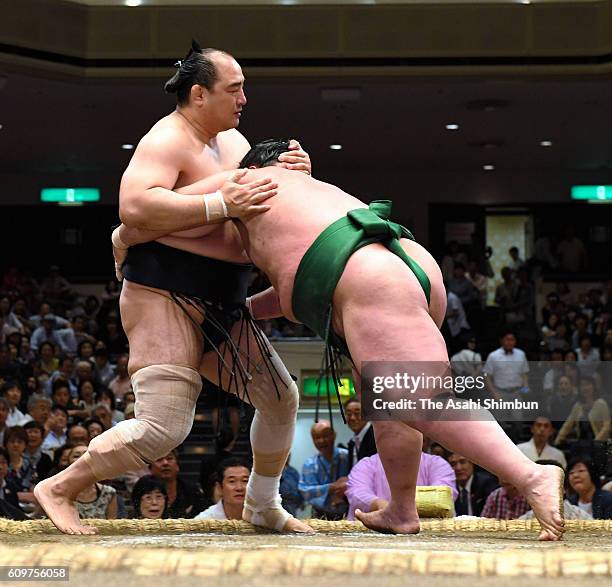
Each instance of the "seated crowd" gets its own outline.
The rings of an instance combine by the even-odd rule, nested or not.
[[[604,464],[610,430],[610,373],[605,370],[612,358],[612,280],[577,300],[561,285],[547,297],[541,316],[535,317],[534,290],[527,268],[516,251],[510,250],[511,263],[502,272],[504,282],[494,294],[500,310],[499,345],[486,354],[479,344],[484,328],[485,296],[479,264],[455,255],[442,263],[448,289],[448,314],[443,328],[455,373],[487,375],[485,395],[499,399],[538,397],[539,409],[526,427],[524,418],[509,418],[503,426],[527,457],[537,462],[553,463],[565,469],[567,485],[566,513],[569,518],[612,518],[612,495]],[[127,370],[128,348],[118,312],[119,283],[110,282],[101,301],[94,296],[80,298],[54,266],[40,285],[30,275],[8,270],[0,283],[0,516],[23,520],[42,515],[32,492],[36,483],[62,470],[82,455],[91,439],[123,420],[134,417],[135,400]],[[231,405],[231,432],[218,428],[214,459],[203,460],[200,485],[191,483],[181,477],[177,449],[143,469],[94,484],[76,497],[81,517],[113,518],[122,517],[161,518],[240,519],[251,463],[235,449],[240,427],[240,402]],[[344,407],[352,437],[347,447],[336,444],[336,434],[330,422],[321,420],[311,428],[315,454],[306,460],[300,473],[287,462],[281,482],[282,505],[292,513],[334,520],[354,517],[355,510],[372,511],[384,507],[391,495],[376,448],[372,425],[362,419],[360,400],[351,397]],[[463,457],[425,439],[417,484],[448,486],[455,501],[455,515],[511,519],[531,517],[529,507],[508,479],[496,479]],[[310,335],[295,324],[268,321],[264,326],[270,337]],[[547,361],[542,382],[534,385],[529,361]]]

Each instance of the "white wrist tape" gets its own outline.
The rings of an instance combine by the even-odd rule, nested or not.
[[[120,227],[117,227],[112,233],[111,237],[112,245],[118,249],[122,249],[126,250],[129,249],[129,245],[126,244],[122,241],[120,237],[119,232]]]
[[[221,193],[218,189],[214,194],[205,194],[203,197],[206,218],[206,222],[210,222],[221,219],[228,218],[228,210]]]
[[[245,301],[245,305],[247,308],[252,319],[253,318],[254,318],[252,307],[252,297],[248,297]]]

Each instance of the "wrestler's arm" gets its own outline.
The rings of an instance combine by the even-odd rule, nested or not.
[[[252,296],[247,299],[247,305],[254,320],[261,320],[277,318],[284,316],[284,314],[281,308],[279,296],[273,286]]]
[[[159,231],[174,232],[194,228],[209,222],[205,212],[203,194],[193,195],[180,194],[172,189],[176,184],[181,171],[188,167],[188,154],[181,136],[174,131],[159,131],[142,139],[122,178],[120,190],[120,217],[123,223],[130,227]],[[237,183],[246,174],[246,170],[233,171],[232,177],[221,186],[220,192],[228,211],[228,216],[239,217],[249,214],[265,212],[270,207],[262,202],[276,194],[276,185],[268,178],[249,183]]]
[[[127,226],[122,223],[116,230],[119,240],[124,246],[119,248],[128,248],[135,245],[152,241],[176,231],[165,230],[153,230]],[[200,195],[206,193],[212,193],[221,188],[234,171],[224,171],[194,183],[175,190],[176,193],[187,195]],[[220,222],[224,220],[218,220],[210,223]]]

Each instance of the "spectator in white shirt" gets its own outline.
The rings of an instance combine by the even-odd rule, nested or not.
[[[576,350],[578,366],[581,375],[585,375],[591,377],[595,376],[600,360],[600,354],[599,349],[592,347],[592,338],[588,335],[583,335],[580,339],[580,346]]]
[[[516,347],[516,339],[513,333],[508,331],[501,338],[501,344],[500,348],[490,353],[486,360],[483,372],[487,376],[485,380],[486,388],[495,400],[511,401],[520,399],[521,394],[529,392],[528,379],[529,366],[524,352]],[[509,436],[515,441],[521,431],[519,424],[523,418],[522,409],[498,409],[492,411],[498,421],[503,422],[511,422],[511,424],[504,427]]]
[[[18,383],[13,381],[8,381],[2,387],[1,392],[1,396],[6,399],[9,405],[9,412],[6,423],[7,427],[22,425],[24,422],[25,416],[18,408],[22,395],[22,390]]]
[[[238,458],[229,458],[221,462],[217,469],[217,482],[221,490],[222,497],[220,501],[198,514],[194,519],[216,519],[220,520],[229,519],[241,520],[247,485],[250,473],[250,467],[246,462]]]
[[[474,376],[478,375],[482,372],[483,366],[481,354],[476,352],[477,346],[477,338],[471,335],[466,342],[465,348],[464,348],[450,358],[454,373],[458,375]]]
[[[532,424],[531,428],[532,438],[527,442],[518,445],[518,448],[531,460],[536,462],[542,459],[556,461],[562,465],[565,470],[567,464],[565,456],[561,450],[555,448],[548,443],[554,431],[550,417],[543,415],[538,415]]]
[[[519,391],[525,392],[528,388],[528,378],[529,366],[524,352],[516,347],[516,338],[512,332],[506,332],[500,339],[501,347],[489,354],[486,360],[483,372],[488,375],[487,386],[492,396],[496,399],[510,399],[511,395]]]
[[[66,428],[68,420],[68,414],[66,409],[58,405],[54,405],[51,411],[47,423],[48,432],[41,446],[42,451],[47,454],[52,458],[55,450],[67,442],[66,432]]]

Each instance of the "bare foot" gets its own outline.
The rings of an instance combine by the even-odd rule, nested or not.
[[[417,534],[420,530],[420,525],[417,513],[413,515],[399,512],[395,509],[391,503],[383,508],[369,513],[362,512],[360,509],[355,510],[355,517],[367,527],[378,532],[392,534]]]
[[[315,533],[311,527],[290,515],[282,506],[280,495],[269,503],[270,507],[263,509],[258,508],[254,500],[247,495],[245,499],[242,515],[242,519],[254,525],[285,533]]]
[[[527,480],[523,492],[542,528],[538,539],[544,541],[555,541],[560,540],[564,531],[564,512],[563,508],[564,492],[564,473],[562,469],[554,465],[536,465],[534,472]]]
[[[92,535],[97,533],[97,529],[89,526],[85,526],[80,523],[78,513],[73,500],[69,498],[66,492],[62,489],[61,485],[51,478],[40,482],[34,488],[34,496],[49,518],[60,531],[66,534]]]
[[[283,533],[299,533],[314,534],[315,530],[307,524],[291,516],[287,520],[282,530]]]

